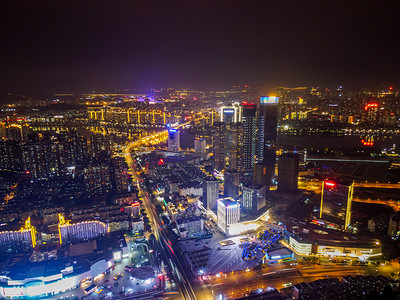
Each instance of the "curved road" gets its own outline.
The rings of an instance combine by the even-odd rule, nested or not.
[[[144,199],[145,199],[144,204],[151,220],[153,224],[153,227],[157,242],[159,243],[165,258],[166,258],[177,280],[180,291],[184,299],[192,300],[199,299],[203,300],[212,299],[211,294],[205,284],[199,282],[193,275],[190,270],[182,265],[175,253],[174,247],[169,238],[166,232],[162,227],[161,221],[158,215],[156,214],[154,206],[151,202],[150,195],[149,193],[143,185],[139,185],[139,192]],[[144,142],[159,139],[169,131],[164,129],[164,131],[147,136],[130,143],[125,149],[125,157],[129,168],[129,172],[137,182],[138,178],[131,154],[131,149],[138,146]],[[187,122],[173,128],[177,129],[191,123]]]

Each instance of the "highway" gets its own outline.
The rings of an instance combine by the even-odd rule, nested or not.
[[[381,274],[387,276],[396,269],[391,267],[372,267],[364,266],[338,265],[330,263],[322,265],[297,265],[293,266],[282,264],[272,265],[266,268],[260,270],[230,274],[224,274],[219,277],[213,276],[205,280],[213,292],[216,297],[221,295],[230,298],[242,296],[246,292],[260,288],[265,288],[269,287],[281,289],[288,285],[293,285],[302,282],[308,282],[331,277],[341,278],[348,275],[356,276],[359,275],[377,275]]]
[[[151,202],[149,191],[141,184],[139,184],[139,194],[143,197],[144,201],[143,201],[150,220],[153,224],[152,228],[155,235],[156,239],[159,244],[167,264],[169,264],[176,279],[183,299],[191,300],[200,299],[212,299],[212,297],[206,286],[200,283],[191,273],[190,269],[186,268],[178,259],[173,245],[168,237],[166,230],[162,227],[162,223],[159,217],[155,211],[155,207]],[[169,131],[165,130],[165,131],[148,136],[142,138],[129,144],[125,149],[125,157],[129,168],[129,172],[137,183],[138,181],[138,177],[132,157],[131,153],[131,149],[145,143],[150,143],[161,139]],[[177,129],[190,123],[191,122],[187,122],[173,128]]]

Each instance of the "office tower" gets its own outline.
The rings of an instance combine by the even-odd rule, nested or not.
[[[279,157],[278,168],[278,189],[279,191],[292,193],[297,191],[298,187],[299,160],[299,155],[296,153],[285,153]]]
[[[331,180],[327,180],[322,182],[321,196],[320,213],[320,220],[328,222],[325,226],[337,229],[346,230],[350,224],[351,220],[351,210],[353,195],[354,187],[354,183],[347,184],[345,183],[341,183]]]
[[[224,197],[230,197],[234,199],[238,199],[239,195],[240,176],[239,172],[231,170],[228,170],[224,172]]]
[[[208,210],[216,210],[217,208],[217,201],[219,197],[219,184],[217,180],[213,177],[209,177],[203,181],[203,206]]]
[[[195,139],[194,144],[195,153],[201,154],[205,154],[206,152],[206,140],[202,139]]]
[[[230,123],[236,123],[241,121],[241,108],[239,105],[235,104],[231,106],[224,106],[220,108],[220,120],[221,122]]]
[[[242,105],[242,113],[243,135],[243,170],[253,171],[254,167],[256,147],[256,104],[244,103]]]
[[[257,144],[256,151],[257,163],[263,163],[266,167],[267,174],[266,177],[267,182],[263,183],[269,185],[275,169],[276,153],[277,125],[277,114],[279,99],[278,97],[261,97],[258,117],[257,124]]]
[[[255,184],[250,184],[252,185],[246,185],[242,187],[242,209],[244,212],[248,212],[250,215],[255,216],[260,210],[266,206],[266,186],[263,186]]]
[[[168,138],[168,150],[171,151],[175,152],[179,152],[180,148],[180,131],[179,131],[176,129],[169,129]]]
[[[220,229],[225,233],[228,233],[229,229],[229,225],[235,224],[239,222],[240,220],[240,204],[232,199],[233,198],[226,198],[218,200],[217,219],[217,224]]]
[[[243,151],[243,127],[241,123],[233,123],[215,122],[214,149],[214,165],[215,169],[219,170],[225,170],[232,169],[240,171],[243,167],[242,153]]]

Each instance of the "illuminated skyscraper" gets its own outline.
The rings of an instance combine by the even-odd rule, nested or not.
[[[248,170],[250,171],[254,169],[255,156],[256,148],[256,108],[257,108],[255,104],[243,103],[242,106],[242,113],[243,135],[243,170]]]
[[[179,131],[176,129],[169,129],[168,138],[168,149],[169,151],[178,152],[180,151],[180,131]]]
[[[268,181],[263,184],[269,184],[275,169],[276,153],[277,125],[277,113],[279,101],[279,97],[261,97],[258,117],[257,124],[257,143],[256,152],[257,162],[263,164],[266,168],[267,173],[266,180]]]
[[[215,122],[214,147],[214,151],[213,155],[214,159],[214,165],[215,169],[220,170],[236,170],[240,171],[243,167],[243,159],[242,155],[243,151],[243,125],[240,123],[235,123]]]
[[[230,123],[236,123],[241,121],[241,108],[239,105],[235,104],[236,105],[228,106],[224,106],[220,108],[220,120],[221,122]]]
[[[352,204],[354,187],[354,183],[349,184],[341,183],[331,180],[327,180],[322,182],[321,198],[320,211],[320,218],[324,223],[327,227],[335,228],[339,229],[346,230],[350,224],[351,220],[351,208]]]
[[[217,208],[217,201],[219,197],[219,185],[218,181],[214,178],[213,177],[209,177],[203,181],[203,206],[208,210],[216,210]]]

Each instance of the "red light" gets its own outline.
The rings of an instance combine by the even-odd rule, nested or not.
[[[174,252],[171,246],[167,244],[167,245],[172,253],[173,255],[174,253]]]
[[[391,90],[394,88],[392,87],[388,88]]]
[[[135,207],[140,205],[140,203],[138,202],[134,202],[136,203],[132,203],[132,207],[133,205]]]
[[[330,182],[329,181],[325,182],[325,185],[330,187],[334,187],[336,184],[334,182]]]

